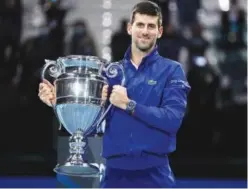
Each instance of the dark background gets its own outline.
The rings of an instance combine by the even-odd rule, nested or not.
[[[241,8],[224,11],[219,7],[215,7],[219,17],[218,27],[209,30],[214,39],[210,41],[202,35],[206,30],[198,20],[198,13],[202,11],[211,14],[202,8],[201,0],[170,0],[158,1],[164,12],[164,35],[159,41],[159,50],[161,55],[182,63],[192,89],[188,101],[188,109],[177,139],[177,151],[171,155],[171,164],[176,176],[181,179],[187,179],[195,181],[199,179],[211,180],[222,179],[232,181],[236,179],[246,181],[247,173],[247,73],[247,46],[246,21],[247,15],[245,7],[241,2]],[[68,136],[65,130],[58,131],[58,125],[52,109],[43,104],[38,98],[38,87],[40,80],[40,72],[44,63],[44,59],[55,59],[61,56],[70,54],[99,55],[94,41],[94,37],[89,34],[85,20],[91,21],[87,19],[76,21],[73,25],[65,26],[64,21],[69,11],[74,12],[59,5],[60,1],[39,0],[37,5],[41,7],[42,13],[46,20],[44,24],[38,27],[38,34],[27,37],[24,41],[20,40],[24,31],[22,15],[25,10],[22,0],[0,0],[0,102],[1,128],[0,147],[1,151],[0,160],[0,187],[13,181],[3,179],[8,177],[15,178],[30,177],[34,178],[47,177],[47,183],[56,176],[52,170],[57,162],[57,136]],[[122,27],[112,35],[110,46],[112,50],[112,61],[120,60],[130,40],[125,31],[126,19],[119,22]],[[66,32],[65,27],[71,27],[73,34],[68,45],[63,42]],[[187,53],[186,58],[180,58],[180,52],[183,48]],[[172,21],[176,13],[178,22]],[[172,5],[178,6],[176,12]],[[181,187],[188,186],[186,181]],[[207,55],[209,49],[213,54]],[[216,62],[214,64],[211,58],[215,58]],[[212,187],[219,187],[213,183]],[[46,181],[36,180],[41,183]],[[236,3],[230,0],[230,4]]]

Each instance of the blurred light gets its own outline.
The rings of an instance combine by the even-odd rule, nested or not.
[[[108,12],[104,12],[102,16],[102,24],[104,27],[108,27],[112,25],[112,13]]]
[[[103,37],[106,38],[110,38],[112,34],[112,30],[110,29],[104,29],[103,32]]]
[[[230,4],[229,0],[218,0],[219,2],[220,9],[223,11],[229,11]]]
[[[112,13],[110,12],[112,7],[112,0],[102,0],[102,5],[103,9],[105,9],[102,15],[102,24],[103,28],[102,33],[102,45],[103,43],[102,50],[102,57],[108,61],[111,61],[112,57],[111,56],[111,49],[109,45],[110,45],[111,41],[112,32],[111,28],[112,24]]]
[[[112,7],[112,1],[110,0],[103,0],[103,8],[106,9],[111,9]]]
[[[195,65],[199,66],[200,67],[204,67],[207,63],[207,61],[205,57],[200,56],[196,56],[195,58],[194,56],[194,61]]]
[[[102,50],[102,54],[112,53],[111,52],[111,48],[106,46],[106,48],[105,46]]]
[[[102,58],[108,61],[109,63],[111,60],[111,54],[106,53],[105,55],[104,53],[102,57],[104,57]]]
[[[108,61],[112,60],[111,59],[111,48],[106,46],[106,48],[105,46],[102,50],[102,57]]]
[[[110,43],[112,34],[112,30],[110,29],[104,29],[102,33],[102,43],[105,45],[109,45]]]
[[[230,77],[226,75],[224,75],[221,79],[220,84],[223,89],[225,89],[229,87],[231,83],[230,81]]]
[[[30,21],[30,22],[32,25],[32,26],[36,27],[40,27],[45,25],[46,24],[46,20],[45,16],[42,11],[40,7],[39,6],[35,6],[33,10],[32,15]]]

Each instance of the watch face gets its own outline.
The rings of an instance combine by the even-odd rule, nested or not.
[[[131,101],[128,103],[128,105],[129,109],[133,110],[135,106],[135,102]]]

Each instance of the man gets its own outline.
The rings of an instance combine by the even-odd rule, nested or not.
[[[162,20],[161,11],[157,4],[147,1],[143,1],[134,6],[132,13],[130,22],[127,28],[128,32],[132,39],[131,44],[126,53],[122,62],[125,70],[126,83],[124,87],[117,85],[111,86],[113,90],[109,91],[107,86],[103,87],[102,97],[105,101],[109,92],[111,92],[109,100],[114,106],[108,116],[107,123],[103,139],[103,156],[106,160],[106,167],[105,174],[101,183],[101,187],[108,188],[123,188],[172,187],[175,182],[173,174],[169,164],[168,155],[176,149],[176,135],[182,121],[186,107],[187,101],[187,95],[190,88],[185,78],[181,65],[171,60],[161,57],[158,53],[156,45],[156,40],[162,36]],[[42,82],[40,90],[40,98],[46,103],[51,105],[49,98],[54,99],[53,87]]]

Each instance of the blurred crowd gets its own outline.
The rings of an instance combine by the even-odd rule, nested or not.
[[[206,29],[199,20],[199,12],[203,10],[200,0],[152,0],[161,6],[163,13],[164,34],[158,43],[159,52],[163,56],[178,61],[182,64],[192,89],[189,96],[188,109],[181,129],[178,134],[178,154],[195,157],[229,157],[246,158],[246,122],[247,60],[246,11],[238,4],[238,0],[230,0],[230,10],[219,10],[219,24],[217,28],[210,30],[215,39],[209,41],[204,34]],[[0,98],[0,111],[2,122],[2,136],[0,140],[1,149],[6,153],[41,153],[48,154],[52,151],[53,135],[53,120],[54,114],[50,109],[40,102],[37,96],[38,85],[40,81],[40,71],[44,63],[44,59],[55,59],[62,55],[75,54],[99,56],[94,38],[90,32],[87,18],[76,20],[71,26],[65,26],[64,21],[67,15],[71,10],[61,6],[62,0],[39,0],[37,5],[45,19],[44,24],[39,26],[37,35],[27,37],[24,41],[20,40],[23,33],[23,4],[21,0],[0,0],[0,85],[1,89]],[[126,31],[127,19],[123,18],[120,22],[120,28],[112,36],[110,45],[112,54],[112,61],[117,61],[121,59],[130,43],[130,38]],[[66,27],[72,27],[72,34],[68,44],[64,43],[66,34]]]

